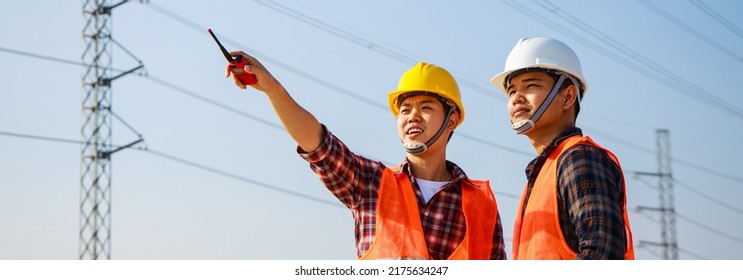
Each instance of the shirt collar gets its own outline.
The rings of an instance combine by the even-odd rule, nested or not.
[[[446,163],[447,168],[452,174],[452,183],[461,179],[467,179],[467,176],[463,170],[459,166],[452,162],[447,160]],[[415,179],[410,169],[410,163],[406,157],[401,164],[401,168],[395,173],[398,174],[404,171],[414,183]]]
[[[583,136],[582,131],[579,127],[572,127],[560,133],[557,137],[556,136],[548,146],[544,148],[541,154],[536,158],[531,161],[527,167],[526,172],[527,178],[531,177],[531,173],[535,170],[536,166],[543,164],[547,158],[557,147],[561,143],[568,138],[577,135]]]
[[[572,127],[568,129],[559,134],[558,136],[554,138],[550,144],[546,147],[540,155],[540,157],[546,157],[560,145],[566,139],[575,135],[579,135],[582,136],[582,130],[576,127]]]

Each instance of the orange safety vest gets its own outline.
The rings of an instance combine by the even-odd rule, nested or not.
[[[528,206],[523,209],[526,192],[526,188],[523,192],[517,213],[514,230],[513,251],[513,259],[540,259],[544,260],[567,259],[574,259],[577,255],[565,241],[559,222],[559,213],[557,199],[557,161],[562,153],[572,147],[579,144],[590,144],[604,151],[617,165],[622,170],[618,160],[614,154],[595,143],[590,137],[576,135],[564,140],[549,156],[537,177],[529,198]],[[623,211],[623,218],[627,243],[627,248],[625,254],[625,259],[634,259],[634,251],[626,204],[626,187],[623,182],[623,189],[625,193],[622,199]]]
[[[378,195],[375,238],[369,249],[360,259],[430,259],[420,218],[420,213],[411,181],[405,172],[394,173],[390,168],[384,169]],[[466,223],[466,233],[461,243],[450,256],[449,259],[479,259],[486,260],[490,258],[494,228],[498,212],[495,198],[488,181],[472,180],[466,179],[461,181],[462,199],[462,210],[464,214]]]

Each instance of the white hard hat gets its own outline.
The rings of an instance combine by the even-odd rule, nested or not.
[[[533,68],[556,71],[569,74],[578,79],[580,84],[579,89],[582,98],[587,90],[587,84],[583,76],[579,59],[573,50],[565,44],[555,39],[541,37],[521,38],[508,55],[505,65],[504,71],[494,76],[490,82],[498,87],[505,93],[507,93],[507,83],[513,78],[511,74],[515,72],[528,71]]]

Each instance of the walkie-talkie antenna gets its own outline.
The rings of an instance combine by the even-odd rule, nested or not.
[[[211,29],[208,29],[208,31],[211,35],[219,47],[225,57],[228,61],[229,62],[233,62],[233,58],[220,42]]]

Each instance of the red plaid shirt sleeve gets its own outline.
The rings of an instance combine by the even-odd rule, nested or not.
[[[297,150],[300,156],[310,163],[311,170],[318,175],[320,179],[330,192],[349,208],[357,208],[362,201],[365,193],[380,185],[381,175],[385,167],[383,163],[371,160],[353,153],[335,136],[331,133],[323,126],[324,133],[322,143],[316,150],[309,153],[302,150],[298,146]]]

